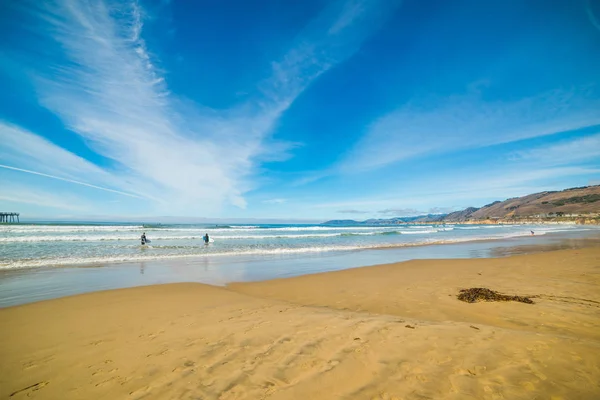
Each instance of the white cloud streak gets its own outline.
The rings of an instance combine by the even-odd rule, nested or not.
[[[335,35],[343,32],[344,29],[349,26],[358,18],[364,13],[366,4],[364,4],[364,1],[349,1],[343,6],[343,10],[336,21],[332,25],[328,30],[328,34]]]
[[[398,216],[400,217],[405,216],[415,216],[424,214],[423,212],[413,208],[393,208],[389,209],[386,209],[378,211],[378,213],[390,216]]]
[[[39,189],[17,184],[6,182],[2,182],[2,191],[0,194],[0,203],[3,202],[19,204],[26,204],[36,206],[42,209],[57,209],[68,210],[72,212],[89,212],[93,210],[89,203],[83,198],[62,192],[58,194],[55,190],[51,192]]]
[[[558,90],[512,102],[487,102],[482,100],[479,93],[457,96],[439,101],[428,101],[426,106],[420,106],[412,102],[380,118],[368,128],[366,135],[359,141],[339,168],[341,172],[375,169],[414,157],[488,146],[505,143],[567,131],[600,124],[600,100],[593,98],[585,89]]]
[[[275,198],[273,199],[269,199],[262,201],[263,203],[268,204],[282,204],[286,202],[288,200],[281,198]]]
[[[596,175],[600,173],[600,168],[572,167],[568,166],[543,168],[530,170],[521,164],[510,169],[492,170],[475,170],[457,180],[454,175],[444,177],[440,176],[403,187],[402,191],[393,193],[388,190],[384,193],[375,193],[370,197],[357,198],[349,200],[331,201],[312,205],[314,209],[328,210],[332,213],[343,207],[351,209],[368,208],[379,208],[381,213],[390,213],[395,214],[400,211],[416,211],[412,215],[420,213],[419,209],[429,208],[432,213],[443,210],[460,209],[469,206],[481,206],[489,200],[503,200],[509,197],[525,195],[545,190],[554,190],[562,188],[555,183],[569,177]]]
[[[60,175],[67,178],[76,179],[83,175],[92,176],[95,181],[109,179],[107,172],[84,159],[54,144],[50,141],[17,126],[0,121],[0,159],[5,164],[17,165],[25,168],[34,169],[52,175]]]
[[[550,165],[554,166],[558,165],[582,163],[589,161],[596,161],[600,160],[600,134],[593,135],[545,146],[537,147],[532,149],[513,152],[509,156],[509,160],[522,162],[530,164],[546,165]]]
[[[119,171],[118,175],[114,172],[101,168],[87,160],[60,147],[46,139],[14,125],[0,121],[0,162],[8,169],[17,170],[64,181],[100,189],[133,197],[151,199],[158,202],[157,197],[150,196],[150,189],[138,177]]]
[[[36,28],[42,37],[49,37],[60,46],[65,61],[48,60],[49,68],[38,73],[37,86],[41,102],[63,120],[67,128],[82,136],[91,149],[115,163],[110,169],[97,167],[43,140],[37,140],[39,147],[23,151],[19,146],[11,157],[16,167],[82,183],[76,164],[93,171],[89,176],[113,182],[121,191],[156,199],[156,212],[167,211],[174,214],[186,213],[200,205],[203,212],[215,212],[226,202],[245,209],[244,192],[254,187],[252,176],[261,160],[285,160],[287,149],[299,145],[276,142],[271,138],[276,121],[302,91],[316,78],[336,64],[351,56],[397,5],[398,1],[343,1],[332,3],[306,27],[280,61],[273,63],[272,75],[260,84],[260,93],[250,102],[223,112],[197,107],[190,112],[177,111],[178,100],[154,65],[143,36],[143,11],[136,0],[122,3],[99,0],[56,0],[31,7],[42,23]],[[69,158],[70,162],[42,165],[44,169],[27,167],[23,160],[35,165],[31,159],[40,154],[49,159]]]
[[[401,3],[401,0],[348,0],[332,2],[314,19],[309,23],[295,41],[295,45],[283,56],[281,60],[272,64],[272,76],[260,85],[262,91],[273,104],[273,110],[277,112],[287,108],[296,97],[312,82],[319,76],[341,62],[353,55],[367,38],[384,23]]]
[[[107,188],[102,187],[95,185],[70,179],[64,178],[43,173],[9,166],[0,164],[0,168],[26,173],[34,175],[41,176],[58,180],[79,185],[96,189],[104,191],[118,194],[130,197],[137,198],[141,199],[142,197],[133,194]]]
[[[371,213],[369,211],[365,211],[353,209],[346,209],[344,210],[338,210],[337,213],[348,214],[367,214]]]

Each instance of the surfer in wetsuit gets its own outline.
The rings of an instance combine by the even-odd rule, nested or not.
[[[146,244],[146,239],[147,241],[146,237],[145,232],[144,232],[141,237],[141,244],[144,245]]]
[[[206,245],[207,244],[209,243],[209,236],[207,232],[203,238]]]

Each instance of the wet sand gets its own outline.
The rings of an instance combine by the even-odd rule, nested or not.
[[[316,253],[309,255],[293,255],[269,257],[260,256],[203,257],[175,260],[163,260],[68,266],[55,266],[21,269],[0,269],[0,308],[96,291],[170,283],[197,282],[217,286],[223,286],[232,282],[260,281],[374,265],[421,259],[491,258],[543,252],[562,249],[575,249],[596,246],[600,246],[600,236],[596,233],[578,232],[574,234],[543,235],[500,240],[476,241],[461,243],[372,250]]]
[[[92,293],[0,309],[0,398],[81,399],[162,399],[166,398],[203,399],[592,399],[600,398],[600,247],[593,247],[495,259],[443,260],[420,260],[261,282],[232,284],[225,288],[192,283],[151,286]],[[456,300],[460,288],[485,287],[507,294],[532,296],[535,303],[498,302],[468,304]]]

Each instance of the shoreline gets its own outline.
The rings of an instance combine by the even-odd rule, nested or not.
[[[456,245],[473,243],[498,242],[522,239],[535,236],[536,238],[545,237],[551,239],[563,237],[565,240],[569,239],[564,232],[549,232],[535,235],[524,234],[495,238],[474,238],[439,240],[427,242],[416,242],[381,245],[374,245],[367,247],[349,246],[345,248],[308,250],[304,248],[296,249],[274,250],[270,252],[263,250],[258,251],[222,253],[189,254],[148,257],[132,257],[128,259],[121,259],[115,260],[107,259],[84,262],[76,262],[54,263],[31,266],[13,267],[6,267],[0,268],[0,275],[5,271],[22,270],[20,271],[34,270],[42,268],[90,268],[111,265],[150,262],[166,262],[182,260],[198,260],[213,257],[217,258],[262,256],[266,257],[291,255],[292,256],[308,256],[312,254],[329,253],[344,253],[377,250],[389,250],[422,247]],[[578,240],[600,240],[600,232],[573,231]]]
[[[149,399],[198,397],[212,399],[376,398],[380,399],[549,398],[597,398],[600,394],[600,296],[600,246],[491,259],[418,260],[258,282],[236,283],[221,288],[198,283],[167,284],[94,292],[0,309],[0,324],[11,328],[0,331],[0,397],[81,399],[88,398],[116,398]],[[482,286],[511,295],[536,295],[534,304],[507,302],[462,303],[455,298],[461,288]]]
[[[360,267],[254,282],[233,282],[225,286],[232,291],[262,298],[284,301],[304,306],[319,307],[416,318],[431,321],[458,321],[491,325],[516,330],[526,329],[540,333],[547,333],[548,321],[533,315],[528,316],[528,321],[515,321],[514,311],[523,307],[516,303],[492,303],[489,308],[508,310],[502,316],[473,313],[464,313],[465,305],[454,300],[460,290],[472,287],[488,287],[506,294],[530,297],[539,303],[543,299],[553,299],[557,301],[574,302],[600,310],[600,273],[595,270],[600,267],[600,244],[595,244],[577,249],[554,250],[496,258],[446,259],[423,259]],[[559,274],[564,278],[575,279],[592,275],[597,294],[588,287],[581,287],[576,297],[545,293],[544,287]],[[569,258],[586,258],[587,268],[583,273],[574,272],[572,267],[560,265]],[[586,333],[585,337],[600,341],[600,315],[589,314],[589,319],[594,322],[598,329]],[[568,327],[554,327],[551,333],[567,335],[580,330],[578,326]],[[524,284],[518,281],[521,275],[534,275],[537,281]],[[399,290],[396,285],[407,277],[411,283]],[[413,299],[409,298],[415,292],[421,292]],[[385,305],[380,304],[381,297],[385,299]],[[560,284],[553,284],[553,288],[559,288]],[[408,297],[404,289],[411,293]],[[460,277],[455,276],[460,271]]]
[[[297,276],[316,273],[419,259],[471,259],[504,257],[521,254],[532,254],[553,250],[586,247],[600,243],[598,236],[570,237],[543,235],[544,236],[488,241],[473,241],[448,245],[415,246],[392,249],[375,249],[367,251],[336,252],[293,255],[238,257],[208,257],[173,261],[165,260],[87,265],[1,270],[0,275],[0,308],[27,303],[94,291],[180,282],[197,282],[220,286],[233,282],[249,282]]]
[[[600,225],[600,218],[599,214],[595,213],[590,215],[584,215],[576,217],[565,217],[527,218],[527,217],[511,219],[504,219],[500,218],[496,219],[483,219],[459,221],[448,221],[424,222],[427,224],[468,225],[530,225],[528,224],[540,225]]]

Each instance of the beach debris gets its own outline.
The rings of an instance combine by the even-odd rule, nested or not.
[[[415,329],[415,327],[410,325],[405,325],[405,327],[411,329]]]
[[[475,326],[471,325],[470,324],[470,328],[472,328],[476,330],[480,330],[481,329]]]
[[[485,301],[489,302],[494,301],[515,301],[530,304],[535,304],[530,298],[522,296],[508,295],[502,294],[492,290],[485,288],[470,288],[468,289],[461,289],[459,294],[457,296],[458,300],[465,301],[463,302],[473,303],[481,301]]]
[[[356,341],[361,340],[360,337],[355,337],[354,340]]]
[[[27,394],[28,398],[30,393],[31,395],[31,392],[36,391],[40,389],[49,384],[49,381],[43,381],[36,383],[19,390],[16,391],[10,394],[9,397],[12,397],[16,395],[24,392],[26,391],[30,392]]]

